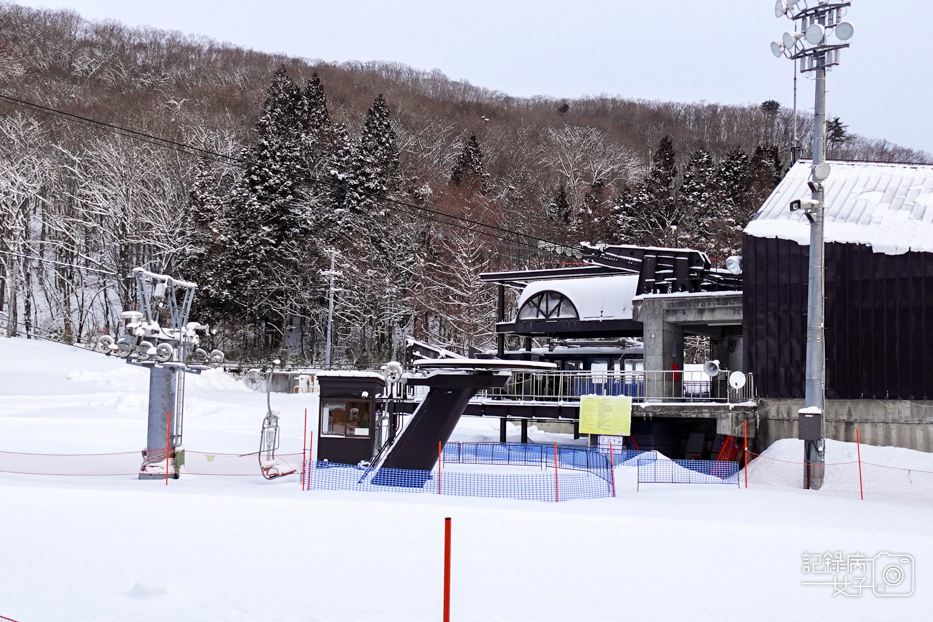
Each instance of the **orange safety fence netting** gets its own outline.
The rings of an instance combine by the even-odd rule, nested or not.
[[[861,483],[858,461],[824,464],[824,478],[819,493],[839,497],[899,503],[923,506],[933,506],[933,472],[886,466],[861,461]],[[777,459],[749,452],[750,460],[747,471],[748,487],[764,487],[794,489],[804,489],[804,463]]]
[[[104,454],[40,454],[0,451],[0,473],[33,475],[74,476],[108,476],[139,475],[143,462],[142,451]],[[216,476],[261,476],[257,454],[242,456],[237,454],[213,453],[184,450],[184,462],[180,469],[180,474]],[[276,459],[300,467],[302,457],[300,453],[276,455]],[[164,450],[160,453],[164,459]]]

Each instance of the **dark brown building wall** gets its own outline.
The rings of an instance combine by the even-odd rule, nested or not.
[[[826,245],[826,399],[897,399],[920,400],[933,398],[933,253],[912,253],[892,256],[874,252],[866,245],[830,243]],[[803,398],[804,389],[808,261],[808,248],[792,241],[744,236],[744,310],[746,359],[749,370],[754,373],[759,396],[775,398]]]

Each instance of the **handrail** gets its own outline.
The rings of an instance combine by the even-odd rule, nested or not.
[[[754,377],[746,373],[746,385],[740,389],[734,389],[728,384],[729,371],[722,371],[713,379],[701,371],[686,370],[641,371],[623,370],[563,370],[556,371],[514,372],[508,383],[502,388],[483,390],[476,395],[478,399],[547,402],[578,402],[583,395],[631,396],[634,402],[719,402],[736,403],[755,399]]]

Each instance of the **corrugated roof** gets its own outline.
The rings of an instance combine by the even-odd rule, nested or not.
[[[874,252],[897,255],[912,251],[933,252],[933,166],[832,161],[830,177],[824,182],[826,209],[824,236],[825,242],[857,243],[870,245]],[[790,170],[745,229],[746,233],[755,237],[789,239],[803,245],[809,245],[809,223],[802,211],[789,212],[789,203],[796,199],[809,199],[811,194],[807,185],[810,175],[811,161],[799,161]]]

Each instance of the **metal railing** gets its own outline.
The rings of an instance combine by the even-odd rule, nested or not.
[[[477,394],[478,399],[544,402],[578,402],[583,395],[630,396],[637,402],[719,402],[736,403],[756,399],[753,374],[745,374],[746,380],[745,386],[737,390],[732,388],[728,383],[729,372],[723,370],[714,379],[701,372],[677,370],[651,371],[571,371],[515,372],[504,388],[484,390]]]

